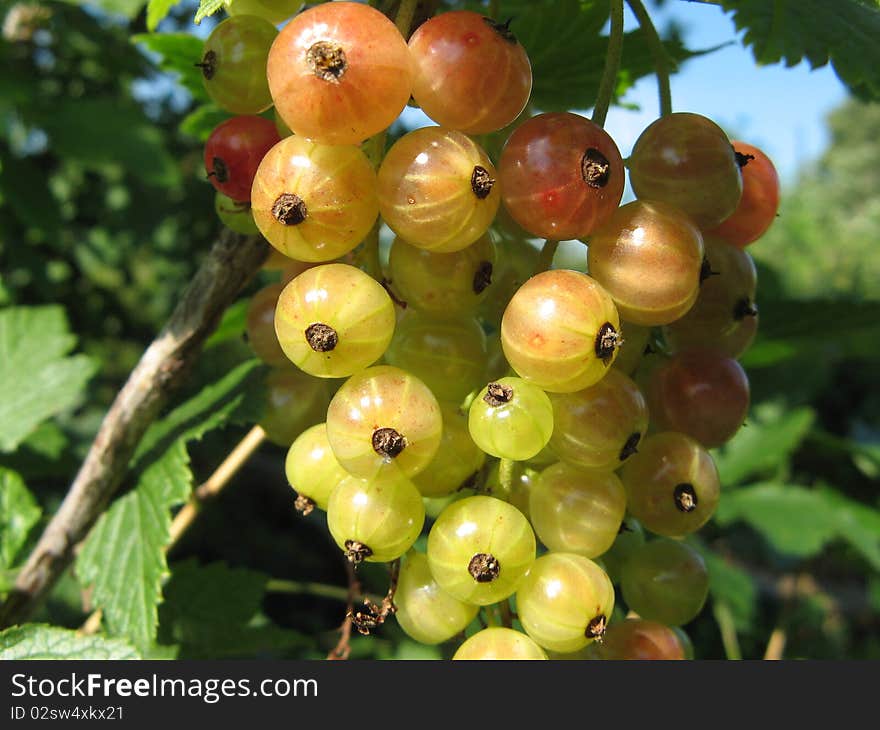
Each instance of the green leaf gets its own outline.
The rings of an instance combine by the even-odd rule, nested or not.
[[[810,440],[815,443],[831,451],[835,456],[844,455],[851,458],[857,469],[870,479],[877,479],[880,475],[880,443],[863,442],[854,438],[843,438],[816,428],[810,432]]]
[[[182,120],[180,126],[181,132],[194,138],[201,142],[205,142],[216,126],[229,118],[229,114],[213,104],[203,104],[195,109]]]
[[[205,343],[205,347],[208,348],[232,340],[240,339],[245,334],[247,311],[251,299],[245,298],[237,301],[225,310],[219,325]]]
[[[880,576],[870,576],[868,583],[868,597],[870,605],[873,607],[874,611],[880,614]]]
[[[126,637],[142,650],[153,642],[157,623],[156,607],[159,600],[161,582],[167,573],[164,549],[169,540],[170,509],[186,500],[191,489],[192,477],[188,467],[188,457],[183,442],[176,442],[163,457],[145,470],[133,491],[116,500],[110,509],[102,515],[90,533],[77,561],[77,574],[83,585],[93,585],[93,604],[103,610],[109,634]]]
[[[248,621],[259,611],[268,577],[261,573],[245,569],[231,568],[222,563],[214,563],[201,567],[194,558],[174,565],[172,575],[164,591],[165,600],[163,612],[173,619],[185,618],[195,623],[240,624]]]
[[[0,633],[0,660],[132,660],[141,658],[136,650],[123,641],[99,636],[83,636],[75,631],[41,624],[27,624],[8,629]]]
[[[800,557],[808,557],[819,553],[830,541],[838,539],[848,542],[865,557],[875,570],[880,570],[880,512],[850,499],[830,489],[812,489],[805,487],[772,483],[762,483],[724,494],[714,517],[719,524],[726,525],[738,520],[744,521],[758,531],[780,552]]]
[[[79,460],[68,451],[70,444],[69,438],[54,421],[46,421],[36,428],[12,453],[0,455],[0,467],[4,467],[16,472],[26,481],[36,483],[49,477],[61,478],[66,481],[72,472],[79,464]]]
[[[165,550],[170,538],[171,508],[184,502],[189,496],[193,481],[186,444],[189,440],[201,438],[207,431],[240,418],[248,419],[252,413],[258,363],[252,360],[240,366],[177,408],[164,419],[150,428],[141,443],[133,460],[134,469],[138,476],[135,488],[120,498],[102,515],[89,535],[77,560],[77,573],[83,585],[93,585],[93,604],[103,610],[108,633],[127,637],[142,650],[151,645],[156,636],[157,608],[161,594],[161,585],[167,574]]]
[[[20,221],[23,225],[44,230],[47,237],[57,235],[62,223],[60,208],[49,187],[46,172],[30,158],[18,158],[4,154],[0,147],[0,193],[6,210]]]
[[[96,363],[83,355],[65,357],[76,345],[76,338],[70,333],[63,309],[57,306],[17,307],[0,310],[0,451],[12,451],[43,421],[76,404],[87,382],[96,370]]]
[[[728,444],[713,453],[722,484],[727,487],[741,482],[748,477],[769,473],[785,465],[791,455],[803,440],[814,422],[815,414],[810,408],[804,407],[787,411],[769,406],[762,411],[758,409]]]
[[[134,18],[144,5],[145,0],[90,0],[89,4],[100,8],[109,14],[120,15],[130,19]],[[82,0],[63,0],[67,3],[78,6],[83,5]]]
[[[173,573],[164,590],[164,601],[160,611],[162,631],[171,640],[180,645],[182,658],[248,657],[262,651],[296,647],[309,642],[302,635],[271,625],[259,614],[268,578],[263,574],[248,570],[230,568],[220,562],[201,567],[194,559],[173,566]]]
[[[62,98],[47,111],[35,116],[36,123],[46,131],[56,154],[79,162],[88,169],[94,170],[108,164],[116,165],[148,184],[171,187],[179,185],[182,178],[179,167],[166,148],[162,130],[146,117],[142,109],[132,102],[127,102],[115,97]]]
[[[158,25],[168,14],[173,6],[175,6],[181,0],[149,0],[147,7],[147,27],[151,32],[156,30]]]
[[[880,571],[880,511],[846,497],[838,491],[828,488],[822,488],[821,493],[825,505],[835,517],[839,537],[848,542],[865,557],[876,570]]]
[[[880,32],[880,8],[875,0],[773,0],[723,0],[722,6],[733,13],[737,28],[745,31],[744,43],[751,45],[756,61],[765,64],[784,62],[791,67],[805,58],[813,68],[824,66],[830,61],[837,75],[855,92],[874,99],[880,98],[880,47],[877,42]]]
[[[43,512],[19,475],[13,471],[0,467],[0,570],[11,568],[18,553],[25,543],[30,531],[40,518]]]
[[[880,338],[880,301],[839,301],[818,299],[814,300],[774,300],[761,308],[761,321],[756,342],[740,360],[745,368],[776,366],[796,358],[806,357],[838,360],[844,357],[862,357],[876,359],[880,356],[875,344]]]
[[[59,459],[69,444],[69,439],[59,426],[53,422],[49,421],[41,424],[36,430],[32,432],[22,445],[42,460],[51,462]]]
[[[228,423],[254,423],[262,414],[262,395],[264,370],[260,361],[251,359],[238,366],[215,383],[206,386],[196,395],[178,407],[162,420],[152,425],[145,435],[136,451],[133,463],[137,470],[142,464],[149,464],[152,456],[161,454],[168,445],[178,440],[200,439],[205,433]]]
[[[851,450],[853,461],[858,469],[864,474],[872,479],[876,479],[880,478],[880,444],[855,444]]]
[[[193,22],[198,24],[206,17],[213,15],[221,9],[229,5],[229,0],[201,0]]]
[[[202,73],[195,64],[201,61],[203,54],[204,41],[190,33],[151,33],[133,35],[130,40],[155,55],[158,67],[163,71],[177,76],[180,82],[196,99],[205,101],[209,99],[204,84]]]
[[[753,628],[758,595],[756,585],[749,573],[733,564],[726,558],[692,538],[691,543],[700,553],[706,562],[709,575],[709,589],[713,599],[724,602],[730,610],[738,630],[746,631]]]
[[[609,16],[608,0],[562,0],[553,4],[551,10],[543,3],[509,3],[501,8],[502,18],[508,13],[514,14],[511,29],[529,54],[533,75],[531,103],[542,111],[585,109],[592,106],[597,95],[604,67],[609,38],[600,34]],[[616,93],[621,96],[640,78],[654,72],[652,56],[643,31],[639,29],[625,34],[622,61]],[[677,63],[699,54],[687,50],[677,38],[664,42],[671,63]]]

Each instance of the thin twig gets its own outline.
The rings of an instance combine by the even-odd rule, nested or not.
[[[296,595],[305,595],[339,601],[345,603],[349,600],[349,589],[341,586],[312,582],[306,582],[272,578],[267,581],[265,587],[266,592]],[[383,597],[369,594],[364,597],[373,602],[380,602]]]
[[[265,260],[269,248],[260,237],[240,235],[224,229],[182,296],[180,302],[159,334],[146,350],[105,417],[86,458],[60,507],[47,526],[18,576],[15,586],[0,610],[0,628],[21,622],[29,616],[73,560],[75,546],[85,538],[124,478],[138,443],[197,359],[206,338],[214,331],[222,314]]]
[[[614,95],[621,60],[624,31],[623,0],[614,0],[611,4],[611,24],[609,36],[609,42],[604,69],[591,121],[600,126],[604,126],[611,100]]]
[[[781,627],[777,627],[771,633],[764,655],[764,660],[782,660],[787,638],[786,633]]]
[[[534,269],[534,274],[538,274],[545,271],[549,270],[552,264],[555,255],[558,248],[559,242],[547,239],[544,243]]]
[[[502,625],[507,628],[513,628],[513,614],[508,599],[504,599],[499,603]]]
[[[379,230],[382,223],[378,220],[371,230],[366,236],[357,252],[356,259],[356,264],[372,277],[380,282],[384,280],[380,258],[380,247]]]
[[[728,605],[724,601],[715,600],[713,603],[713,612],[720,631],[726,657],[729,660],[741,660],[742,656],[734,621],[733,615]]]
[[[366,611],[353,612],[351,608],[346,615],[361,635],[369,635],[372,630],[383,624],[387,617],[396,613],[396,607],[394,603],[394,597],[397,589],[400,569],[400,558],[392,561],[390,568],[391,572],[388,591],[379,605],[365,596],[363,603]]]
[[[411,27],[419,0],[401,0],[395,19],[395,24],[401,34],[405,39],[409,37]]]
[[[502,458],[499,463],[499,483],[502,494],[509,495],[513,489],[513,484],[515,477],[516,461]]]
[[[640,27],[644,30],[653,58],[658,85],[658,89],[660,109],[660,115],[664,116],[672,113],[669,61],[665,47],[646,9],[641,0],[626,0],[638,20]]]
[[[81,635],[92,635],[100,632],[103,613],[101,609],[97,609],[89,615],[87,619],[83,624],[78,631]]]
[[[190,499],[175,516],[170,527],[170,538],[166,551],[170,552],[197,516],[204,502],[218,494],[230,481],[265,440],[266,434],[261,426],[256,425],[248,433],[233,449],[207,480],[194,490]]]
[[[341,638],[327,656],[327,660],[347,660],[351,654],[350,642],[352,626],[351,617],[356,596],[361,593],[361,587],[355,571],[354,565],[347,558],[344,562],[346,568],[348,581],[347,609],[345,617],[340,627]]]

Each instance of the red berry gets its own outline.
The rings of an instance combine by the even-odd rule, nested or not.
[[[740,163],[743,183],[742,197],[736,211],[711,232],[738,247],[743,247],[755,241],[763,235],[774,221],[778,210],[780,193],[778,176],[772,161],[758,148],[744,142],[734,141],[733,145]]]
[[[630,181],[637,198],[664,202],[677,207],[693,219],[702,230],[712,228],[733,213],[739,203],[742,192],[742,178],[733,148],[723,130],[711,120],[698,114],[679,112],[660,117],[647,127],[636,141],[629,159]]]
[[[266,70],[272,98],[279,114],[294,133],[324,144],[357,144],[388,127],[398,116],[410,98],[412,87],[412,63],[406,43],[394,24],[379,11],[367,5],[353,2],[330,2],[310,8],[293,18],[280,33],[270,50]]]
[[[741,427],[748,412],[750,396],[748,379],[744,370],[737,361],[719,352],[704,350],[690,350],[679,353],[653,371],[648,381],[646,391],[652,422],[660,430],[676,431],[692,437],[708,448],[719,446],[729,440]]]
[[[475,12],[463,10],[440,14],[422,24],[410,38],[409,47],[415,66],[413,96],[426,115],[442,126],[472,134],[482,134],[498,130],[514,121],[528,101],[532,83],[531,66],[526,52],[507,27]]]
[[[266,153],[280,138],[273,122],[262,117],[250,115],[235,116],[223,122],[214,129],[206,143],[204,157],[206,171],[213,186],[219,191],[236,201],[249,202],[253,180],[260,162]]]
[[[612,215],[620,202],[624,186],[624,167],[618,148],[607,132],[586,118],[569,112],[541,114],[523,123],[508,139],[499,161],[499,173],[504,205],[514,220],[533,235],[554,240],[565,240],[585,237]]]

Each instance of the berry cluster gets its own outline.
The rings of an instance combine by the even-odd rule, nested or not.
[[[728,441],[742,424],[749,406],[749,382],[737,359],[751,343],[757,324],[755,267],[744,248],[770,227],[778,205],[778,182],[772,164],[759,149],[729,139],[713,121],[691,112],[664,115],[642,132],[627,163],[636,201],[621,206],[626,167],[616,144],[601,126],[573,112],[532,114],[527,110],[532,80],[529,59],[509,27],[470,11],[448,11],[421,23],[408,41],[386,16],[365,4],[333,1],[298,13],[278,32],[258,0],[249,0],[246,11],[220,23],[207,41],[201,66],[209,94],[235,117],[217,127],[205,147],[205,168],[218,192],[217,211],[228,227],[263,235],[276,251],[269,266],[282,269],[282,280],[263,289],[251,300],[246,329],[253,351],[273,368],[264,427],[271,439],[289,447],[285,470],[300,511],[326,510],[330,535],[352,563],[404,560],[393,600],[403,631],[422,643],[440,643],[463,633],[484,606],[507,625],[478,631],[460,645],[455,658],[543,658],[587,650],[599,658],[685,658],[690,650],[680,627],[699,614],[709,589],[705,562],[684,538],[709,521],[720,498],[719,476],[708,449]],[[584,271],[552,268],[528,241],[535,238],[585,241]],[[437,125],[405,133],[382,155],[385,131],[412,99]],[[395,235],[384,270],[378,256],[380,219]],[[495,161],[473,135],[496,135],[506,140]],[[615,584],[636,619],[615,620]],[[429,521],[425,554],[412,548]],[[277,123],[259,116],[274,104]]]

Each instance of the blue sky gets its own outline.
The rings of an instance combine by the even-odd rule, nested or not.
[[[672,20],[682,27],[687,46],[697,50],[735,41],[722,49],[687,62],[672,78],[672,97],[674,110],[696,112],[712,118],[730,133],[759,146],[772,158],[784,182],[793,181],[799,166],[820,155],[829,140],[824,121],[827,113],[844,101],[848,92],[829,66],[811,70],[806,62],[790,69],[783,65],[757,66],[750,50],[742,46],[731,16],[717,6],[682,0],[668,0],[659,8],[650,0],[647,7],[661,32]],[[630,111],[615,107],[610,110],[605,126],[617,143],[623,155],[628,156],[639,134],[659,113],[655,77],[645,77],[628,93],[625,100],[640,105],[640,111]],[[404,116],[412,127],[432,123],[417,110],[407,109]],[[626,30],[637,28],[637,22],[627,7],[625,18]],[[192,29],[200,35],[206,35],[214,24],[207,22]]]
[[[700,113],[714,120],[730,134],[761,147],[774,161],[783,183],[793,182],[799,166],[820,155],[828,143],[825,116],[845,100],[848,92],[829,66],[813,70],[804,62],[791,69],[783,65],[757,66],[750,50],[743,45],[730,14],[726,14],[719,6],[681,0],[668,0],[660,8],[648,1],[648,9],[661,32],[673,21],[682,29],[687,47],[694,49],[705,49],[728,43],[726,47],[686,62],[671,80],[673,110]],[[651,75],[641,80],[625,97],[625,101],[637,104],[641,109],[635,112],[614,106],[609,112],[605,126],[626,158],[642,130],[658,116],[659,108],[656,79]],[[404,113],[408,126],[417,127],[432,123],[417,110],[409,108]],[[637,21],[627,7],[625,18],[625,30],[638,28]]]
[[[708,55],[698,57],[684,64],[680,72],[671,78],[673,110],[700,113],[713,119],[728,131],[762,148],[773,160],[784,182],[793,178],[799,165],[821,154],[828,141],[824,120],[827,113],[844,101],[848,92],[829,66],[812,71],[805,62],[791,69],[780,64],[760,67],[756,65],[750,49],[745,48],[739,40],[732,18],[717,6],[679,0],[668,0],[661,9],[650,8],[656,24],[662,29],[672,19],[683,27],[686,43],[691,49],[707,48],[736,39],[736,43]],[[639,82],[625,99],[641,105],[638,113],[615,108],[609,112],[606,127],[626,157],[642,129],[658,115],[658,102],[655,78],[649,77]],[[638,27],[634,18],[627,9],[626,27]]]

